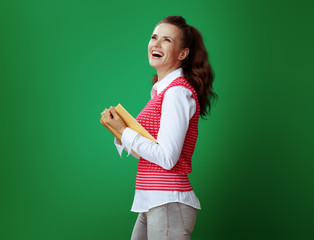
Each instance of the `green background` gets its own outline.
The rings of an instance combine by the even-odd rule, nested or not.
[[[213,86],[219,97],[208,120],[200,120],[198,141],[193,159],[193,172],[190,178],[195,191],[201,202],[202,207],[191,239],[233,240],[314,239],[314,215],[313,92],[314,88],[312,71],[314,50],[313,13],[313,1],[269,1],[229,0],[159,1],[41,0],[2,0],[0,4],[1,40],[1,192],[0,239],[37,240],[74,239],[78,240],[129,239],[137,215],[130,210],[133,199],[137,160],[124,154],[122,159],[117,155],[111,134],[99,123],[100,113],[104,108],[120,103],[135,117],[148,101],[154,69],[149,66],[147,58],[147,45],[155,24],[167,15],[181,15],[202,32],[216,76]]]

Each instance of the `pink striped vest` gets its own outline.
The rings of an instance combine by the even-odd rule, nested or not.
[[[178,162],[171,170],[167,170],[142,158],[140,158],[138,165],[136,181],[136,189],[143,190],[177,191],[188,191],[192,190],[187,174],[192,171],[191,164],[191,160],[194,150],[198,134],[198,123],[200,111],[197,95],[194,89],[182,76],[173,81],[160,93],[148,102],[145,107],[137,117],[136,119],[156,140],[160,126],[161,111],[164,94],[170,88],[176,86],[182,86],[192,91],[196,104],[196,112],[190,120],[184,143]]]

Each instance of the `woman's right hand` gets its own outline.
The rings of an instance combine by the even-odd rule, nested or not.
[[[120,134],[122,135],[123,132],[127,126],[118,114],[114,108],[114,107],[111,106],[108,110],[107,107],[101,114],[101,116],[100,123],[104,126],[108,125]]]

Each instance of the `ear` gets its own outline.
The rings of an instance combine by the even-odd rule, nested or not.
[[[181,61],[183,60],[188,56],[189,52],[189,48],[186,48],[182,50],[178,58],[178,60],[182,60]]]

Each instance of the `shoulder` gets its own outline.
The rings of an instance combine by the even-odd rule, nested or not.
[[[188,86],[186,87],[190,86],[188,82],[185,77],[179,77],[175,79],[171,82],[170,86],[173,85],[171,86],[179,85],[184,86]]]
[[[184,96],[189,97],[193,97],[193,95],[195,91],[184,77],[178,77],[169,84],[169,85],[165,90],[165,95],[172,95],[184,97]]]
[[[175,98],[178,97],[178,98],[187,97],[193,97],[193,95],[192,91],[188,88],[187,87],[178,85],[179,86],[174,86],[168,89],[167,90],[165,93],[165,97],[167,96],[171,96]]]

